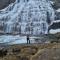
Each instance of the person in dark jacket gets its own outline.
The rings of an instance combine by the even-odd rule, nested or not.
[[[28,36],[27,34],[27,44],[30,44],[29,34]]]

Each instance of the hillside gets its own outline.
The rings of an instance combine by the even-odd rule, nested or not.
[[[12,46],[8,46],[8,47],[2,48],[2,47],[0,48],[0,60],[4,59],[3,60],[60,60],[60,43],[53,43],[53,44],[29,44],[30,45],[22,44],[22,45],[12,45]],[[5,53],[7,51],[7,53]],[[5,52],[4,51],[5,51]],[[4,53],[3,52],[4,52]],[[2,54],[1,54],[2,53]],[[5,53],[5,54],[4,54]]]

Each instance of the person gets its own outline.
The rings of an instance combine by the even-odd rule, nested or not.
[[[28,36],[27,34],[27,44],[30,44],[29,34]]]

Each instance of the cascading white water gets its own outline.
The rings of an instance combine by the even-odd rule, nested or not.
[[[12,3],[7,7],[1,10],[0,11],[0,22],[3,22],[3,31],[7,33],[11,33],[15,31],[16,33],[16,31],[22,34],[30,34],[34,35],[47,34],[48,32],[48,28],[50,24],[54,21],[54,11],[49,1],[47,0],[17,0],[13,3]]]

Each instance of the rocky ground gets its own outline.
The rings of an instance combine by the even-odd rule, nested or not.
[[[0,47],[0,60],[60,60],[60,43],[50,43],[48,44],[28,44],[16,45],[6,46],[8,47],[4,46],[6,47]]]

